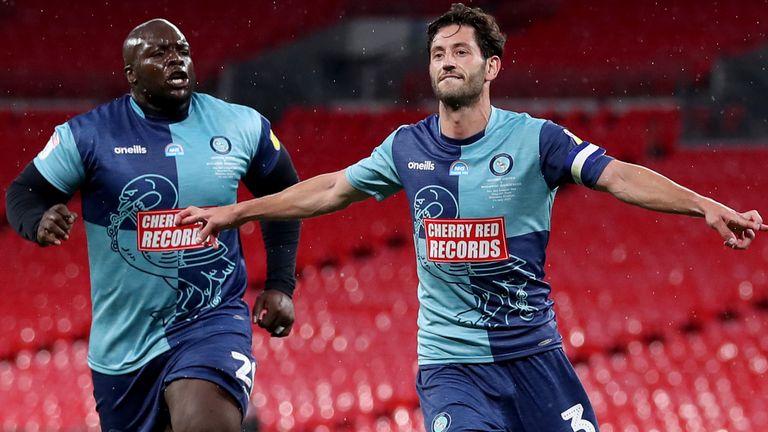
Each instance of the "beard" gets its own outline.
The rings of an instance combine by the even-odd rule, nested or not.
[[[484,76],[485,65],[473,73],[468,74],[460,85],[441,89],[436,78],[432,80],[432,89],[437,99],[445,105],[455,110],[464,107],[472,105],[480,99],[485,81]]]

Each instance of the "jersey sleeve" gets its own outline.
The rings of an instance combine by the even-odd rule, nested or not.
[[[380,201],[402,189],[402,183],[395,166],[393,158],[392,148],[395,137],[398,131],[395,131],[387,137],[383,143],[374,149],[370,156],[348,167],[345,171],[346,178],[354,188],[373,196]]]
[[[84,165],[69,124],[65,123],[56,127],[48,142],[41,152],[34,158],[33,163],[40,173],[56,188],[68,195],[73,195],[85,179]]]
[[[548,120],[542,127],[540,134],[540,161],[542,173],[549,187],[553,189],[563,184],[570,183],[582,184],[593,188],[606,166],[613,158],[607,155],[605,149],[588,142],[582,140],[566,129]]]
[[[281,143],[272,130],[270,122],[262,115],[254,111],[254,115],[258,117],[257,121],[259,122],[258,134],[254,137],[255,147],[252,154],[252,159],[249,171],[256,174],[260,177],[266,176],[273,170],[279,158],[281,151]]]

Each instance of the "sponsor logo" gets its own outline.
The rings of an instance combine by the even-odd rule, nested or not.
[[[182,155],[184,155],[184,150],[181,144],[173,143],[171,143],[165,146],[165,156],[168,157],[174,157]]]
[[[554,340],[550,338],[543,340],[537,344],[539,345],[537,346],[545,346],[549,344]]]
[[[143,146],[139,145],[135,145],[128,147],[114,147],[114,153],[119,155],[128,154],[147,154],[147,148]]]
[[[493,174],[497,176],[501,176],[505,175],[510,172],[513,166],[513,159],[509,154],[501,153],[494,156],[491,160],[489,166],[490,170]]]
[[[424,219],[424,224],[427,254],[428,261],[435,262],[490,262],[506,260],[509,258],[506,244],[505,225],[503,216],[498,218],[472,219],[436,219],[428,218]]]
[[[172,251],[199,248],[205,246],[197,240],[197,236],[202,224],[195,224],[176,227],[174,223],[174,217],[181,210],[174,209],[170,210],[148,211],[138,211],[137,216],[137,249],[146,252]]]
[[[50,154],[60,143],[60,139],[58,133],[54,132],[48,141],[46,145],[42,151],[37,156],[42,160],[46,159]]]
[[[213,151],[219,154],[226,155],[231,151],[232,146],[230,141],[227,137],[221,136],[213,136],[210,141],[210,146]]]
[[[466,162],[459,160],[453,162],[450,166],[449,171],[449,175],[454,176],[461,176],[468,175],[469,166]]]
[[[426,160],[428,161],[420,162],[409,162],[407,165],[408,168],[413,170],[430,171],[434,171],[435,169],[435,163],[432,161]]]
[[[441,412],[436,416],[434,418],[431,426],[432,432],[444,432],[448,430],[451,424],[451,418],[449,414],[445,412]]]

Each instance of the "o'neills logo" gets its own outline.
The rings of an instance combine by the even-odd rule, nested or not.
[[[499,261],[509,259],[506,244],[505,225],[503,216],[496,218],[474,219],[436,219],[424,218],[424,224],[426,239],[427,258],[430,262],[486,262]]]
[[[407,164],[407,168],[414,170],[431,171],[435,171],[435,162],[427,160],[423,162],[414,162],[412,161]]]
[[[177,209],[170,210],[150,211],[140,211],[137,215],[137,250],[150,252],[169,251],[199,248],[204,245],[196,240],[201,224],[196,224],[177,227],[174,223],[174,217],[181,210]]]
[[[114,154],[147,154],[147,149],[140,145],[134,145],[129,147],[114,147]]]

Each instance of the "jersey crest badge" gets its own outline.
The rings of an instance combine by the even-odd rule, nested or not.
[[[513,166],[513,159],[509,154],[505,153],[499,153],[492,158],[489,165],[490,170],[494,175],[499,176],[503,176],[509,173]]]
[[[445,412],[441,412],[436,416],[434,418],[431,426],[432,432],[444,432],[448,430],[451,424],[451,418],[449,414]]]
[[[213,151],[219,154],[226,155],[231,151],[232,145],[230,141],[227,137],[221,136],[213,136],[210,141],[210,146]]]

